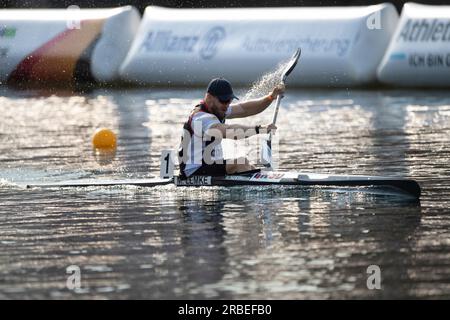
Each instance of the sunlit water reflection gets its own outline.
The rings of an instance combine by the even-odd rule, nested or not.
[[[449,204],[450,100],[447,93],[439,91],[288,90],[278,117],[280,166],[284,170],[299,170],[325,173],[406,176],[416,178],[424,191],[419,204],[400,197],[368,193],[363,190],[278,188],[178,188],[167,186],[153,188],[123,187],[64,189],[25,189],[25,183],[90,178],[148,178],[159,174],[159,156],[162,149],[177,147],[182,125],[192,107],[202,96],[202,90],[98,90],[88,94],[75,94],[12,91],[2,87],[0,91],[0,248],[0,298],[226,298],[265,299],[450,297],[450,233]],[[109,127],[118,134],[118,149],[111,159],[101,157],[92,152],[90,138],[97,127]],[[80,266],[82,287],[71,292],[66,286],[67,277],[66,268],[72,265]],[[376,264],[381,268],[382,290],[367,289],[367,267]],[[266,113],[244,120],[248,125],[271,121],[270,108]],[[243,98],[248,92],[242,88],[236,93]]]

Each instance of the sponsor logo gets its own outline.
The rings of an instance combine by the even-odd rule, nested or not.
[[[278,53],[282,52],[291,53],[300,47],[306,52],[313,54],[330,54],[342,57],[346,55],[350,52],[352,41],[350,38],[315,38],[308,36],[301,38],[265,38],[261,37],[257,38],[253,38],[246,36],[241,44],[241,48],[247,52],[268,53]],[[357,34],[353,42],[356,43],[359,37]]]
[[[404,62],[408,64],[408,66],[415,68],[423,68],[450,67],[450,53],[416,53],[418,52],[408,53],[395,52],[390,55],[389,60],[395,62]]]
[[[215,56],[218,50],[220,43],[225,39],[226,35],[225,28],[217,26],[208,31],[202,39],[201,44],[200,51],[200,55],[204,60],[208,60]]]
[[[194,51],[194,47],[199,41],[199,36],[182,36],[174,34],[171,30],[161,30],[159,31],[154,31],[148,32],[146,38],[142,44],[140,49],[147,52],[166,52],[181,53],[192,52]]]
[[[410,67],[420,68],[422,67],[431,68],[450,67],[450,53],[429,53],[425,54],[419,53],[411,53],[408,58],[408,63]]]
[[[211,185],[211,177],[209,176],[193,176],[186,179],[181,179],[177,177],[176,176],[175,183],[178,186],[206,186]]]
[[[202,37],[199,35],[179,35],[170,30],[161,30],[148,32],[146,37],[142,44],[139,51],[152,52],[183,53],[194,53],[197,49],[201,59],[209,60],[215,56],[219,48],[221,42],[225,39],[226,35],[225,31],[223,27],[218,26],[211,29]]]
[[[390,55],[390,60],[394,60],[398,61],[401,60],[405,60],[407,57],[405,53],[394,53]]]
[[[284,177],[284,173],[255,173],[250,180],[253,181],[279,181]]]
[[[14,38],[16,34],[17,29],[13,27],[0,26],[0,38]]]
[[[435,19],[431,20],[427,19],[413,20],[409,19],[403,27],[396,41],[413,42],[450,42],[450,20],[439,20]]]

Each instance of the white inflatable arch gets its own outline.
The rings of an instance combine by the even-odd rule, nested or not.
[[[110,9],[81,9],[74,6],[67,9],[8,9],[0,10],[0,82],[35,82],[42,83],[47,82],[58,83],[80,81],[93,78],[98,81],[105,82],[119,80],[119,68],[128,52],[135,34],[139,26],[140,14],[134,7],[129,6]]]
[[[393,5],[386,3],[378,5],[361,7],[330,7],[201,9],[171,9],[153,6],[147,7],[141,25],[128,55],[120,70],[121,77],[125,80],[141,84],[205,85],[212,77],[223,76],[235,84],[247,85],[255,81],[264,74],[276,68],[279,63],[290,58],[298,46],[302,49],[302,59],[289,79],[289,85],[306,86],[326,86],[337,87],[370,84],[376,80],[376,70],[385,52],[398,21],[398,15]]]
[[[378,77],[381,82],[392,85],[401,86],[412,86],[437,87],[450,86],[450,6],[440,6],[422,5],[411,3],[406,3],[403,8],[398,27],[393,37],[386,53],[378,69]]]

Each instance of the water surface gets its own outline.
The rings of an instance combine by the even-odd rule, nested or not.
[[[419,203],[397,196],[370,193],[365,190],[280,188],[276,187],[194,188],[176,188],[172,186],[149,188],[130,187],[41,189],[26,189],[23,185],[33,182],[52,182],[70,179],[103,179],[146,178],[159,175],[159,156],[162,149],[177,148],[182,125],[192,107],[203,97],[200,89],[173,89],[97,90],[84,94],[18,91],[0,86],[0,299],[209,299],[420,298],[450,298],[450,226],[449,211],[450,99],[446,91],[390,90],[288,90],[278,117],[279,165],[283,170],[297,170],[324,173],[405,176],[418,180],[424,192]],[[98,127],[109,127],[118,134],[118,148],[114,156],[97,155],[92,151],[90,138]],[[81,289],[69,290],[66,285],[68,266],[78,266],[81,271]],[[381,274],[381,290],[369,290],[367,268],[372,265],[380,266]],[[272,108],[264,113],[244,120],[246,124],[270,123]],[[249,145],[228,146],[227,153],[245,153]],[[236,93],[243,98],[248,90],[243,88]]]

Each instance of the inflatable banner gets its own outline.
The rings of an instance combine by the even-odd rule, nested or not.
[[[125,80],[141,84],[206,85],[212,77],[223,76],[235,84],[248,85],[255,81],[265,73],[275,70],[280,62],[288,60],[299,46],[302,50],[302,58],[289,80],[289,85],[306,86],[343,86],[368,84],[376,81],[376,70],[383,56],[398,22],[398,15],[393,5],[387,3],[378,5],[363,7],[332,7],[264,8],[200,9],[171,9],[152,6],[147,7],[141,24],[132,46],[120,70],[121,77]]]
[[[103,82],[113,81],[119,79],[118,71],[130,47],[135,34],[139,26],[140,18],[139,12],[132,6],[111,9],[80,9],[76,6],[65,9],[10,9],[0,10],[0,83],[52,83],[67,84],[92,80]]]
[[[431,86],[435,87],[444,86],[450,86],[450,6],[439,6],[421,5],[412,3],[408,3],[404,5],[398,27],[378,70],[378,77],[380,81],[388,84],[404,86]]]

